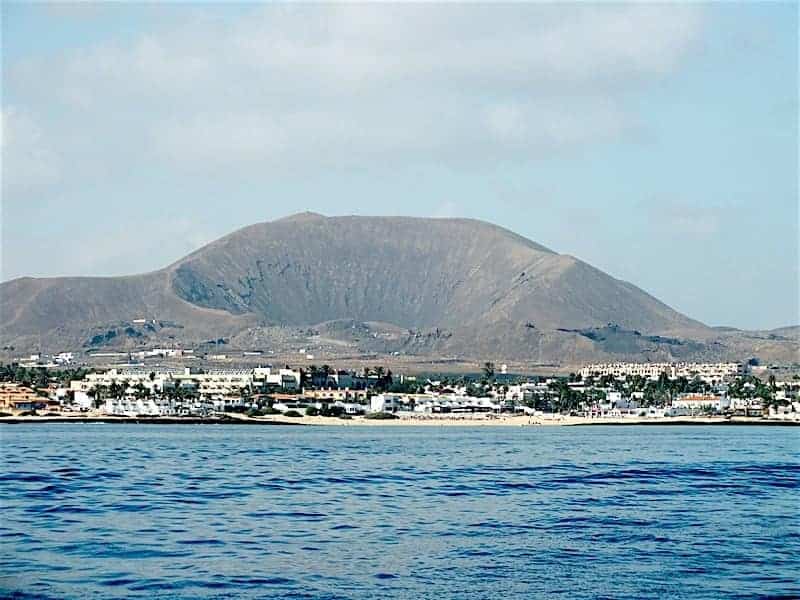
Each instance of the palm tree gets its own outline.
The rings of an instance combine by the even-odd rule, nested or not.
[[[242,399],[244,403],[249,404],[252,396],[252,391],[249,386],[244,386],[239,389],[240,398]]]
[[[99,409],[103,402],[105,397],[109,394],[109,386],[101,385],[96,387],[91,388],[87,393],[92,399],[92,404],[95,409]]]
[[[134,393],[136,398],[139,400],[144,400],[149,396],[149,392],[141,381],[136,384]]]
[[[490,379],[494,377],[495,371],[495,366],[493,362],[488,361],[483,364],[483,373],[486,379]]]

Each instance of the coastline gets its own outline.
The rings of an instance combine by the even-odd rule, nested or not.
[[[303,423],[290,421],[282,422],[266,422],[254,419],[250,419],[195,417],[123,417],[110,415],[108,416],[49,416],[37,417],[33,416],[15,417],[0,417],[0,424],[64,424],[68,423],[89,424],[129,424],[180,425],[225,425],[229,424],[240,425],[248,425],[303,426]]]
[[[287,417],[280,415],[253,417],[235,414],[228,414],[222,417],[131,417],[104,415],[80,415],[0,417],[0,424],[45,424],[49,423],[175,425],[247,425],[280,426],[350,426],[354,427],[375,426],[399,427],[408,426],[439,427],[494,427],[501,426],[524,427],[617,426],[647,425],[692,426],[710,425],[721,426],[800,426],[800,422],[764,419],[759,417],[683,417],[610,419],[563,416],[559,418],[547,419],[525,416],[498,416],[462,417],[431,415],[385,419],[368,419],[361,416],[347,419],[317,416]]]

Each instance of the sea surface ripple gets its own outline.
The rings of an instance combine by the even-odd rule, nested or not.
[[[20,598],[698,598],[800,598],[800,463],[798,429],[778,427],[594,427],[588,428],[286,427],[53,424],[49,425],[0,425],[0,596]]]

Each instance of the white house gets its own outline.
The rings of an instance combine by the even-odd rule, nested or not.
[[[730,404],[730,409],[736,412],[743,412],[746,414],[760,414],[763,409],[763,402],[761,398],[741,398],[735,397],[728,399]]]
[[[364,414],[365,412],[365,405],[358,403],[337,401],[332,404],[336,407],[340,407],[344,409],[345,414],[353,415]]]
[[[263,383],[268,386],[279,387],[283,389],[299,389],[301,382],[301,374],[299,370],[284,368],[276,369],[269,367],[258,367],[253,370],[253,379]]]
[[[172,416],[178,414],[178,408],[173,401],[165,398],[152,398],[140,399],[130,396],[125,396],[121,398],[107,398],[101,408],[105,413],[113,415],[136,416]]]
[[[370,412],[378,413],[379,412],[389,412],[393,413],[403,408],[404,404],[401,396],[390,394],[379,394],[372,397],[370,403]]]
[[[800,421],[800,402],[794,402],[788,405],[774,406],[770,406],[769,411],[768,418],[771,419],[786,421]]]
[[[684,414],[688,410],[688,414],[692,414],[708,412],[713,412],[720,413],[727,409],[731,406],[730,400],[726,397],[722,396],[694,394],[684,394],[676,398],[672,402],[672,408]]]
[[[74,390],[74,399],[73,404],[81,410],[89,410],[93,408],[93,399],[86,391],[80,390]]]

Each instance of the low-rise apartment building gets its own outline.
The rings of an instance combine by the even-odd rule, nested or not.
[[[325,389],[304,389],[301,396],[305,399],[326,402],[349,402],[366,403],[368,399],[368,392],[362,389],[356,390],[347,388],[343,389],[333,388]]]
[[[721,413],[728,409],[731,405],[730,399],[724,396],[697,394],[683,394],[672,401],[672,407],[676,414],[694,414],[708,412]]]
[[[640,376],[646,379],[657,380],[664,374],[671,379],[685,378],[691,380],[696,377],[709,384],[717,384],[727,379],[735,377],[744,373],[745,369],[741,363],[691,363],[687,362],[673,363],[614,363],[591,364],[582,368],[579,372],[583,380],[592,377],[596,378],[608,376],[618,379],[624,379],[630,376]]]
[[[464,413],[487,412],[500,412],[507,406],[503,400],[490,397],[475,397],[463,395],[447,394],[378,394],[370,399],[370,412],[402,412],[429,413]]]
[[[123,395],[134,392],[136,388],[144,388],[148,396],[162,395],[178,388],[205,398],[220,398],[239,395],[246,390],[253,391],[273,387],[280,389],[298,389],[300,381],[300,371],[290,369],[279,369],[275,370],[270,367],[262,367],[254,369],[212,369],[202,372],[192,368],[176,369],[111,369],[106,371],[88,374],[81,380],[70,381],[70,389],[77,398],[97,390],[109,388],[113,385],[124,386]]]
[[[0,383],[0,410],[15,412],[27,411],[46,408],[49,402],[48,399],[40,396],[31,388],[18,383]]]

